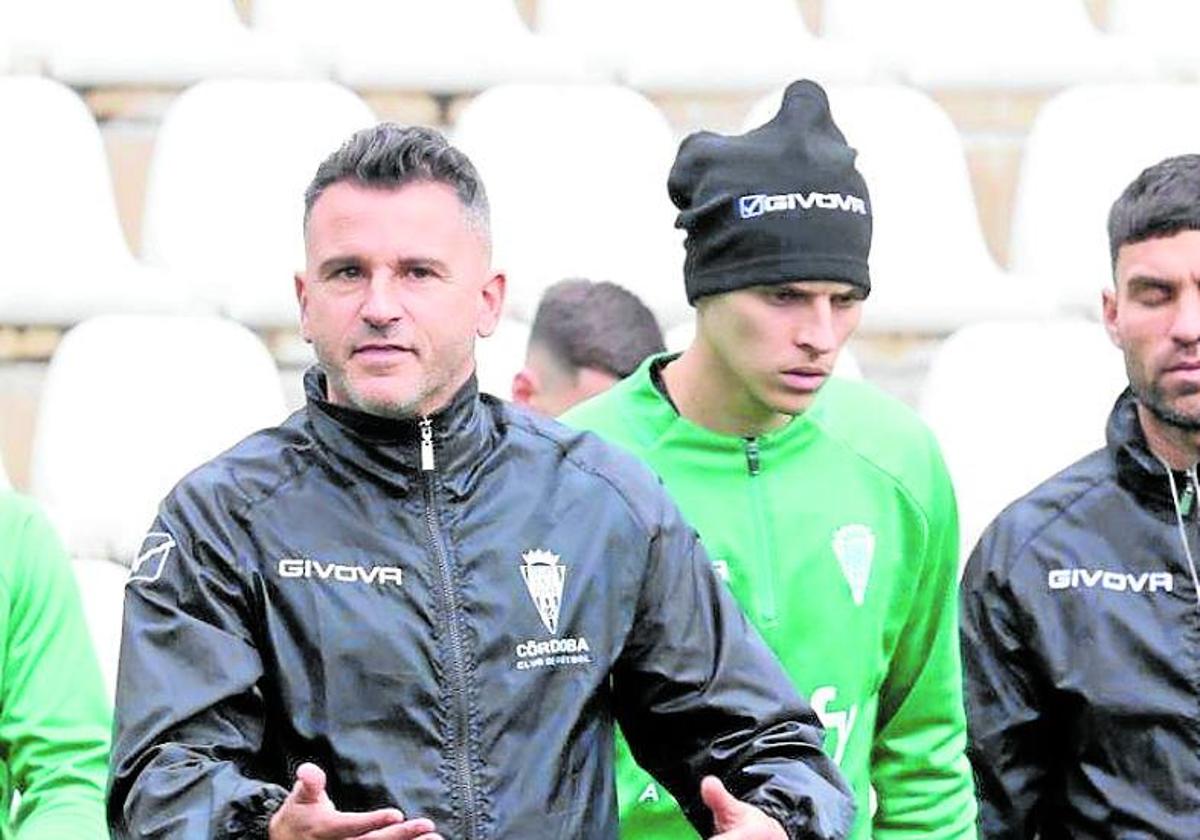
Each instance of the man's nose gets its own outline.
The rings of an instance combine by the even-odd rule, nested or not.
[[[1200,341],[1200,290],[1194,286],[1181,295],[1175,318],[1172,324],[1172,337],[1178,342],[1184,344],[1195,344]]]
[[[397,284],[392,281],[389,274],[385,272],[377,272],[367,279],[360,313],[364,321],[374,326],[386,326],[400,319],[404,311]]]
[[[815,298],[809,306],[795,336],[796,344],[815,354],[822,354],[830,352],[835,349],[836,341],[832,303],[828,298]]]

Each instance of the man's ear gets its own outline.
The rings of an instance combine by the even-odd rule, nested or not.
[[[517,404],[530,406],[539,389],[539,385],[536,373],[527,366],[516,373],[513,378],[511,400]]]
[[[1118,318],[1118,304],[1116,290],[1107,288],[1102,290],[1102,316],[1105,329],[1111,342],[1117,347],[1123,349],[1117,322]]]
[[[476,331],[479,337],[486,338],[494,332],[499,321],[505,300],[506,280],[504,273],[500,272],[494,274],[486,281],[481,289],[481,306]]]
[[[307,288],[304,276],[301,272],[294,273],[294,289],[299,308],[301,337],[307,342],[311,342],[311,338],[309,334],[307,318]]]

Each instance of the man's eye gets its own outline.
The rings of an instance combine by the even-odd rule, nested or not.
[[[842,309],[849,309],[856,305],[862,299],[854,295],[840,295],[832,297],[832,302],[835,308]]]
[[[1170,292],[1167,288],[1160,286],[1144,286],[1137,291],[1136,298],[1139,302],[1145,305],[1160,305],[1168,302],[1170,298]]]
[[[433,271],[429,268],[424,266],[412,266],[409,270],[409,275],[417,279],[427,279],[433,277],[434,275]]]
[[[350,280],[356,280],[362,276],[361,270],[356,266],[345,266],[336,270],[332,275],[335,279]]]

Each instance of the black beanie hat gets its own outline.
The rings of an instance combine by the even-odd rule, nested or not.
[[[693,133],[682,142],[668,180],[669,196],[680,211],[675,224],[686,231],[684,276],[689,304],[704,296],[751,286],[807,280],[846,281],[869,293],[868,257],[872,231],[871,207],[865,181],[854,165],[856,154],[833,122],[824,90],[813,82],[804,79],[788,86],[779,112],[770,122],[742,135],[727,136],[709,132]]]

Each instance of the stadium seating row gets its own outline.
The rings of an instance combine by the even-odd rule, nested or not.
[[[140,260],[131,255],[121,233],[99,129],[81,99],[60,83],[34,76],[0,76],[0,113],[14,116],[0,133],[0,273],[0,324],[66,326],[102,312],[219,312],[258,328],[292,328],[296,321],[291,275],[303,262],[301,194],[321,157],[375,115],[353,91],[327,81],[210,80],[189,88],[171,103],[159,128],[146,189]],[[945,333],[981,319],[1097,311],[1098,291],[1109,279],[1103,218],[1117,190],[1143,167],[1169,154],[1200,147],[1200,85],[1079,86],[1054,97],[1040,111],[1029,136],[1017,194],[1009,272],[997,267],[982,238],[960,140],[944,111],[923,92],[896,85],[832,87],[833,114],[859,152],[874,208],[873,297],[862,327],[867,332]],[[509,272],[509,316],[527,322],[545,285],[569,275],[614,280],[642,295],[667,329],[685,321],[689,313],[680,288],[681,238],[663,185],[676,143],[662,114],[635,90],[611,85],[501,85],[473,98],[457,120],[453,139],[475,159],[491,195],[497,263]],[[747,114],[746,127],[762,122],[777,106],[776,92]]]
[[[540,0],[534,5],[537,35],[528,30],[511,0],[253,0],[250,26],[243,25],[231,0],[0,0],[0,67],[33,68],[73,85],[186,85],[209,77],[328,77],[358,88],[406,88],[444,95],[472,91],[507,82],[617,81],[647,91],[707,91],[772,87],[801,75],[841,83],[890,78],[925,87],[1053,87],[1090,82],[1198,77],[1200,62],[1186,33],[1196,31],[1200,15],[1191,0],[1109,0],[1109,32],[1098,30],[1081,0],[828,0],[821,2],[822,37],[814,37],[793,0]]]
[[[66,333],[47,370],[34,436],[30,491],[51,514],[80,575],[87,613],[110,685],[115,673],[120,623],[120,588],[159,500],[180,477],[254,430],[281,422],[286,412],[278,374],[268,349],[244,326],[217,317],[126,315],[92,318]],[[985,525],[1006,504],[1049,475],[1103,443],[1103,419],[1124,382],[1120,353],[1108,345],[1100,324],[1079,318],[1029,321],[988,321],[956,331],[938,350],[921,394],[920,410],[941,443],[959,498],[963,552],[969,551]],[[508,380],[488,380],[488,373],[520,364],[526,339],[518,327],[501,333],[478,347],[483,388],[507,396]],[[687,325],[680,325],[668,341],[676,349],[688,341]],[[853,358],[846,357],[837,375],[860,376]]]

